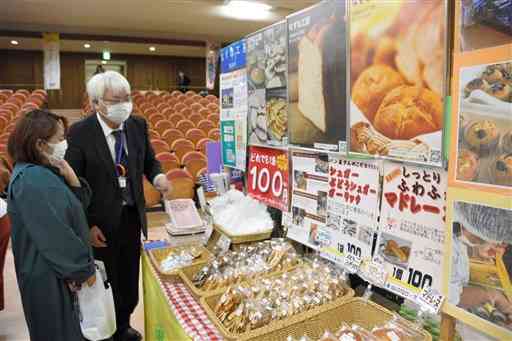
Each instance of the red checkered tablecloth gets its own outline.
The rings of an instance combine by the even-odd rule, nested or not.
[[[159,285],[166,297],[171,311],[187,334],[195,341],[219,341],[223,340],[222,336],[212,322],[211,322],[203,308],[183,283],[170,282],[163,280],[151,262],[149,262],[151,270],[157,280]]]

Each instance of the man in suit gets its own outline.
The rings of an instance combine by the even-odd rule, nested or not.
[[[138,293],[141,231],[147,238],[147,224],[143,186],[144,174],[164,195],[170,189],[165,175],[161,174],[160,165],[149,142],[147,124],[143,118],[131,116],[132,109],[130,84],[120,73],[108,71],[93,76],[87,84],[87,91],[94,114],[75,124],[70,128],[68,136],[69,147],[66,155],[66,159],[78,175],[86,179],[92,188],[93,196],[87,215],[90,228],[91,242],[94,248],[96,258],[104,262],[113,290],[116,309],[117,329],[115,340],[123,341],[142,340],[142,335],[130,326],[130,317],[138,303]]]

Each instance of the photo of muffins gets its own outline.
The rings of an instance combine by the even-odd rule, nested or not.
[[[502,135],[500,142],[500,149],[502,153],[512,153],[512,130],[509,130],[509,131]]]
[[[493,102],[492,98],[496,99],[504,103],[512,103],[512,61],[508,61],[502,63],[486,65],[478,65],[464,70],[461,76],[461,90],[463,90],[463,97],[466,102],[473,102],[490,106],[496,105],[499,103]],[[493,97],[489,99],[477,95],[473,101],[471,97],[474,91],[480,90]]]
[[[350,141],[350,152],[376,155],[437,165],[441,164],[441,153],[445,86],[446,52],[445,25],[446,17],[444,1],[440,0],[426,2],[401,0],[390,2],[371,0],[360,3],[350,3],[350,83],[351,87],[350,120],[350,137],[357,141]]]
[[[479,164],[479,159],[478,155],[466,149],[462,149],[458,154],[457,163],[457,179],[464,181],[471,181],[475,180],[478,174]]]
[[[482,153],[483,154],[487,153],[492,149],[496,147],[499,137],[498,129],[495,123],[491,120],[482,120],[471,122],[468,124],[465,130],[464,137],[465,141],[469,147],[471,149],[478,153]]]
[[[494,182],[499,185],[508,186],[512,186],[512,153],[510,154],[503,154],[497,157],[495,161],[491,166],[491,173],[494,178]]]

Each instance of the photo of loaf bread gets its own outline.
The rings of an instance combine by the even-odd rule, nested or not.
[[[461,68],[459,79],[459,100],[457,122],[458,126],[457,163],[455,174],[455,179],[459,181],[478,183],[503,187],[512,187],[512,159],[510,155],[512,151],[512,81],[512,59],[499,63],[479,65]]]
[[[288,65],[289,135],[290,143],[308,147],[317,147],[322,144],[337,151],[341,140],[343,146],[346,139],[346,71],[345,25],[345,1],[328,0],[287,17],[288,29]]]
[[[409,1],[401,0],[386,2],[371,0],[363,2],[351,2],[349,15],[350,37],[350,151],[354,153],[376,155],[437,165],[442,163],[441,157],[446,65],[446,0],[423,1],[417,0]]]

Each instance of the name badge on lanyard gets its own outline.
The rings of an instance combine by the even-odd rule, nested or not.
[[[118,179],[120,188],[126,188],[127,184],[127,180],[126,177],[122,176],[118,177]]]
[[[115,167],[116,171],[116,174],[118,178],[119,186],[123,189],[127,187],[127,170],[125,166],[121,163],[121,159],[124,147],[125,140],[123,135],[122,137],[120,145],[120,146],[118,150],[116,150],[116,163]]]

